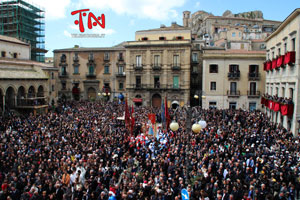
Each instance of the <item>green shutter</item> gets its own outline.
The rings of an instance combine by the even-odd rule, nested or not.
[[[173,79],[173,88],[179,88],[179,77],[178,76],[174,76]]]

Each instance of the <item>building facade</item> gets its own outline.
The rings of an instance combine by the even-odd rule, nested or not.
[[[54,50],[54,66],[59,68],[58,95],[60,99],[71,100],[98,100],[102,99],[107,100],[112,100],[125,91],[125,80],[126,76],[125,71],[125,50],[121,45],[116,47],[106,48],[84,48],[76,46],[74,48]]]
[[[267,49],[265,66],[266,82],[265,89],[266,93],[265,98],[266,101],[261,103],[265,104],[265,111],[271,119],[274,122],[282,124],[285,128],[290,129],[294,135],[298,135],[299,131],[300,115],[299,95],[300,95],[299,91],[300,63],[300,45],[299,41],[300,25],[300,9],[297,9],[287,17],[275,32],[272,33],[266,40],[266,45]],[[276,107],[272,105],[278,105]]]
[[[261,109],[260,102],[260,95],[264,93],[265,74],[263,72],[263,64],[265,57],[265,52],[263,51],[228,50],[217,48],[208,47],[203,49],[203,97],[203,108],[207,109],[213,107],[220,109],[251,109],[249,110]]]
[[[44,34],[45,29],[44,14],[44,10],[36,6],[29,3],[25,0],[14,0],[10,1],[0,1],[0,34],[20,39],[25,42],[30,44],[31,51],[30,53],[31,57],[30,59],[35,61],[44,62],[44,56],[47,51],[45,48],[45,32]]]
[[[169,27],[163,26],[157,29],[146,30],[142,31],[137,31],[135,35],[135,41],[130,41],[125,44],[126,52],[126,91],[129,98],[129,103],[133,105],[133,103],[156,107],[160,107],[162,101],[166,96],[169,106],[173,103],[183,106],[190,103],[190,84],[191,50],[191,34],[190,29],[180,26],[174,23]]]
[[[0,35],[1,56],[0,61],[0,109],[3,116],[8,111],[15,110],[24,113],[32,112],[35,114],[47,111],[49,100],[54,98],[48,93],[49,83],[49,78],[46,71],[53,72],[53,74],[57,73],[54,68],[46,64],[30,60],[30,52],[31,50],[30,45],[15,38]],[[54,93],[51,95],[55,95],[55,91]]]

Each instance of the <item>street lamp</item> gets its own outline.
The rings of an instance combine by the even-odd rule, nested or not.
[[[170,125],[170,129],[173,131],[177,131],[179,128],[179,124],[175,121],[173,121]]]
[[[200,124],[196,123],[194,125],[193,123],[192,130],[195,134],[196,133],[200,133],[200,132],[202,128]]]

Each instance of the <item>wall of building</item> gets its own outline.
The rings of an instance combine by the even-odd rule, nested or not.
[[[280,112],[276,113],[265,108],[265,112],[270,116],[272,121],[283,124],[283,126],[291,130],[294,135],[298,135],[299,124],[300,123],[296,122],[300,120],[300,104],[298,103],[300,98],[299,77],[300,69],[299,71],[300,63],[300,46],[299,42],[300,24],[300,15],[298,11],[298,15],[291,20],[289,22],[285,21],[279,31],[275,32],[270,39],[267,40],[266,45],[267,50],[266,57],[271,60],[279,55],[284,55],[286,51],[296,51],[295,66],[286,66],[277,70],[273,70],[266,72],[266,86],[265,91],[270,95],[277,95],[280,97],[288,98],[292,97],[294,104],[294,111],[292,117],[282,116]],[[293,49],[292,43],[292,39],[295,39],[295,49]],[[284,48],[286,43],[286,49]],[[291,94],[291,90],[293,91]]]
[[[124,92],[125,88],[125,76],[117,76],[118,72],[118,66],[120,65],[124,66],[124,72],[125,70],[125,60],[121,61],[118,60],[119,56],[119,53],[123,53],[124,60],[125,58],[125,50],[115,50],[111,49],[96,50],[92,50],[88,51],[79,49],[72,51],[67,51],[59,50],[54,53],[54,66],[58,67],[60,71],[59,72],[61,75],[61,70],[60,61],[62,54],[65,54],[67,58],[67,77],[60,76],[60,81],[58,85],[58,90],[62,92],[62,82],[66,82],[66,90],[63,92],[67,94],[69,99],[72,99],[72,89],[77,82],[80,89],[80,99],[87,99],[88,97],[87,90],[91,87],[95,89],[97,94],[97,99],[102,98],[103,88],[106,82],[110,87],[110,99],[117,97],[119,93]],[[93,54],[95,66],[95,71],[94,69],[95,76],[87,76],[89,73],[88,63],[89,56],[91,53]],[[79,54],[78,55],[79,73],[77,74],[74,73],[74,61],[75,53]],[[108,60],[104,60],[104,56],[106,53],[110,55]],[[124,83],[124,88],[122,89],[119,88],[119,82]],[[109,66],[109,73],[105,73],[105,66]]]
[[[10,42],[2,41],[0,39],[0,53],[2,52],[5,52],[5,57],[8,58],[14,58],[14,53],[17,53],[17,59],[30,59],[30,46],[28,45],[19,44]],[[0,54],[0,58],[2,55]]]
[[[228,54],[224,55],[222,52],[211,54],[207,50],[203,56],[203,89],[205,92],[206,99],[203,99],[204,104],[203,105],[204,108],[209,108],[209,102],[213,101],[217,102],[217,108],[225,109],[229,108],[229,102],[237,102],[237,108],[248,109],[249,107],[249,103],[256,102],[256,108],[261,110],[260,99],[259,95],[255,97],[249,97],[248,92],[250,89],[250,83],[255,81],[256,85],[256,91],[260,91],[260,94],[264,93],[264,79],[263,66],[264,56],[263,52],[258,54]],[[229,70],[229,65],[234,65],[239,65],[240,78],[236,80],[229,80],[228,76]],[[249,80],[248,76],[249,70],[250,65],[259,65],[259,80]],[[227,94],[230,89],[230,82],[237,82],[237,89],[240,93],[236,97],[231,97]],[[218,73],[210,73],[209,70],[210,65],[218,65]],[[216,90],[211,90],[211,82],[216,82]]]

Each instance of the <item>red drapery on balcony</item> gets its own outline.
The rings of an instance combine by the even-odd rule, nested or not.
[[[277,66],[277,59],[275,57],[272,61],[272,69],[275,69]]]
[[[266,71],[267,69],[267,71],[271,70],[272,64],[272,62],[271,61],[267,61]]]
[[[267,62],[268,61],[264,62],[264,71],[268,70],[267,69]]]
[[[280,107],[281,114],[284,116],[292,116],[293,114],[294,105],[292,104],[282,104]]]
[[[265,105],[268,109],[269,107],[269,101],[271,100],[265,99]]]
[[[266,100],[263,96],[261,99],[261,104],[264,105],[265,105],[265,102]]]
[[[75,94],[79,94],[80,93],[79,88],[75,87],[72,89],[72,93]]]
[[[279,56],[277,59],[277,68],[281,67],[283,65],[284,57],[285,56]]]
[[[285,55],[284,61],[284,65],[288,64],[291,65],[295,63],[295,51],[290,51],[292,52],[287,52]]]
[[[278,102],[274,102],[274,111],[277,112],[280,110],[280,103]]]

